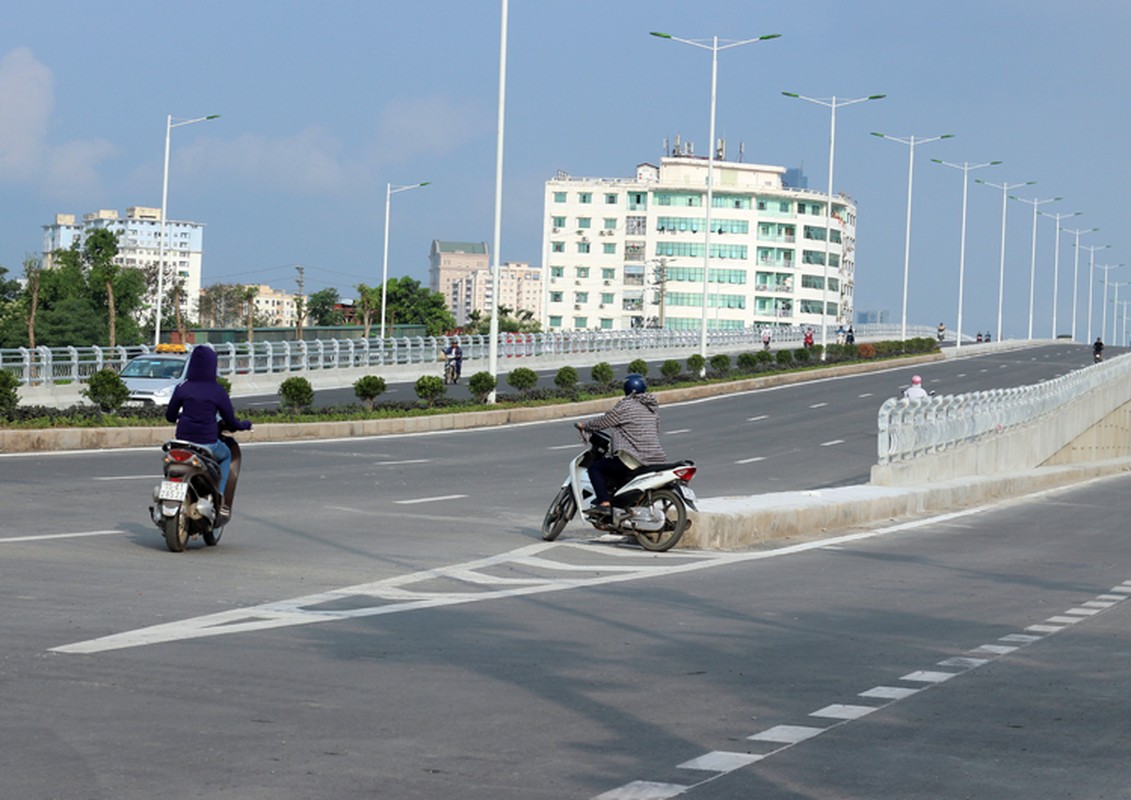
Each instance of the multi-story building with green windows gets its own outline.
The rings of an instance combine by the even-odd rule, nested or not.
[[[542,319],[546,329],[623,329],[647,326],[699,330],[704,310],[704,268],[708,269],[706,301],[707,327],[717,329],[788,325],[848,324],[853,318],[854,253],[857,206],[843,193],[830,198],[824,193],[783,185],[784,167],[715,161],[709,236],[706,215],[708,160],[684,153],[661,158],[660,165],[640,164],[633,178],[577,178],[561,173],[546,183],[543,247],[546,280]]]

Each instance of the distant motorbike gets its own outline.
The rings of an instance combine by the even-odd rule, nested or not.
[[[164,479],[153,491],[153,504],[149,510],[154,524],[161,530],[168,550],[182,553],[191,537],[200,536],[206,545],[215,546],[220,540],[224,527],[229,521],[241,463],[241,452],[238,442],[230,436],[221,435],[221,439],[230,448],[232,455],[228,480],[224,497],[219,492],[220,466],[208,447],[186,441],[170,440],[162,445]],[[221,513],[224,506],[229,510],[227,514]]]
[[[449,385],[458,384],[459,376],[458,367],[456,359],[450,357],[445,360],[443,377],[444,383]]]
[[[586,469],[592,461],[610,453],[611,438],[602,431],[581,434],[588,447],[571,460],[565,480],[546,513],[542,525],[542,538],[547,541],[554,541],[580,509],[587,522],[600,531],[634,537],[638,544],[646,550],[662,552],[675,546],[690,525],[686,509],[695,509],[696,496],[688,484],[697,471],[693,461],[686,460],[670,464],[641,466],[634,470],[624,485],[614,489],[609,512],[598,512],[595,505],[595,494]]]

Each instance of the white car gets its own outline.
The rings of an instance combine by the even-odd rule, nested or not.
[[[184,381],[189,361],[187,353],[150,353],[133,358],[119,374],[130,391],[128,403],[133,404],[166,406],[169,401],[176,386]]]

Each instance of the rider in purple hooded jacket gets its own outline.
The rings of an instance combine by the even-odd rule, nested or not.
[[[199,346],[191,351],[185,382],[177,386],[166,409],[166,420],[176,423],[175,438],[209,447],[217,459],[221,469],[221,495],[225,490],[230,470],[231,450],[219,437],[218,417],[228,430],[251,430],[252,422],[237,419],[228,393],[217,381],[217,353],[209,347]]]

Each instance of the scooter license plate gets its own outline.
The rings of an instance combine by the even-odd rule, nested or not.
[[[685,499],[694,503],[697,499],[695,492],[687,486],[681,487],[681,491]]]
[[[158,494],[159,499],[164,500],[183,501],[187,494],[188,483],[184,482],[178,482],[165,480],[161,483]]]

